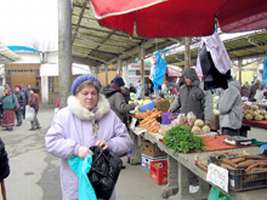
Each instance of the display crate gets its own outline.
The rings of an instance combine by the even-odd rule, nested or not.
[[[244,170],[229,170],[229,182],[230,190],[235,191],[244,191],[256,189],[263,188],[267,187],[267,172],[266,170],[257,172],[249,173],[245,173]]]

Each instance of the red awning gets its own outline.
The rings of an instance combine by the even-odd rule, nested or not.
[[[267,28],[267,0],[203,0],[199,1],[193,0],[112,0],[90,0],[96,16],[99,21],[100,25],[113,29],[125,32],[131,35],[136,31],[137,35],[145,37],[166,37],[189,36],[200,36],[209,35],[214,32],[215,22],[217,19],[221,28],[225,32],[233,32],[246,31],[258,29]]]

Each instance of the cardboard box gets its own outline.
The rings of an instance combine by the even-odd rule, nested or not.
[[[152,144],[152,143],[146,140],[143,141],[142,149],[142,153],[149,156],[153,157],[160,156],[165,156],[166,154],[166,153],[161,151],[156,144]]]

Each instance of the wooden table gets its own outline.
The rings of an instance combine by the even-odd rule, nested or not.
[[[245,120],[245,118],[242,122],[243,124],[248,125],[259,128],[266,129],[267,129],[267,120]]]
[[[190,154],[176,153],[169,149],[153,135],[145,132],[135,137],[142,137],[147,140],[156,145],[163,151],[167,153],[169,167],[168,168],[168,185],[163,189],[162,197],[166,199],[170,196],[174,195],[178,192],[178,200],[198,200],[207,199],[210,185],[206,180],[206,173],[194,164],[196,159],[207,159],[213,152],[191,153]],[[255,199],[260,200],[267,200],[266,192],[267,194],[267,189],[261,189],[259,190],[250,191],[244,192],[232,192],[230,193],[234,200],[251,200]],[[189,192],[189,181],[187,177],[191,174],[192,173],[199,177],[199,184],[200,188],[198,192],[193,194]],[[220,153],[229,152],[246,152],[249,154],[258,154],[258,147],[246,147],[246,148],[230,150],[216,151]],[[140,146],[140,144],[137,145]]]

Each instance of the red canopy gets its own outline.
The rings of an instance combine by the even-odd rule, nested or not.
[[[90,0],[96,16],[99,21],[100,25],[113,29],[125,32],[131,35],[133,34],[135,29],[137,34],[144,37],[166,37],[189,36],[200,36],[209,35],[214,32],[215,22],[217,20],[221,28],[225,32],[236,32],[253,30],[267,28],[267,0],[203,0],[199,1],[195,0]]]

